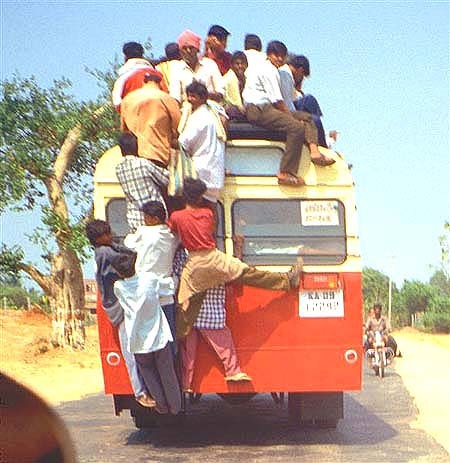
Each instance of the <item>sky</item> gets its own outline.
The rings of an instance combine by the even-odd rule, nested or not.
[[[1,80],[10,79],[15,71],[23,77],[35,76],[42,87],[49,86],[53,80],[65,76],[73,82],[73,93],[81,100],[94,98],[99,90],[94,78],[86,73],[85,68],[105,69],[116,53],[120,57],[123,42],[152,40],[154,58],[163,55],[165,43],[174,41],[184,29],[191,29],[204,38],[210,25],[220,24],[232,32],[227,45],[230,51],[242,50],[245,33],[257,33],[265,45],[271,40],[282,40],[291,52],[308,56],[311,66],[311,77],[304,83],[304,90],[316,96],[324,114],[323,121],[326,130],[335,129],[340,133],[336,148],[353,166],[359,216],[359,229],[363,265],[377,269],[390,276],[398,286],[405,280],[427,281],[440,262],[439,236],[443,234],[444,222],[450,219],[449,89],[449,2],[371,1],[228,1],[224,2],[164,1],[23,1],[1,0]],[[33,215],[5,213],[1,218],[1,241],[11,244],[22,243],[32,259],[36,260],[37,253],[20,232],[36,225]],[[87,266],[87,277],[93,277],[93,266]]]

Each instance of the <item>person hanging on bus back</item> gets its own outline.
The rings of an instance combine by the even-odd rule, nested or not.
[[[306,142],[309,148],[312,162],[317,165],[322,166],[332,165],[335,161],[321,154],[318,148],[317,130],[313,122],[302,117],[297,118],[296,113],[291,113],[283,100],[280,85],[280,76],[278,70],[286,61],[287,49],[283,42],[273,41],[267,45],[267,59],[259,66],[251,66],[247,68],[245,89],[242,93],[248,121],[266,129],[286,132],[286,144],[285,151],[282,157],[278,177],[278,184],[301,186],[305,185],[304,179],[297,176],[300,160],[302,144]]]
[[[96,279],[102,302],[102,305],[111,324],[118,329],[119,338],[121,351],[128,371],[130,381],[136,401],[143,406],[148,407],[153,407],[157,404],[151,397],[147,390],[144,382],[138,370],[134,356],[128,348],[128,339],[124,321],[124,311],[117,298],[114,292],[114,283],[121,278],[117,271],[111,265],[112,259],[118,256],[122,259],[128,259],[134,263],[136,256],[134,252],[123,246],[113,243],[111,229],[108,223],[102,220],[93,220],[86,225],[86,236],[94,248],[96,267]]]
[[[248,265],[236,258],[225,254],[217,249],[214,234],[214,221],[212,209],[204,206],[203,196],[207,189],[203,180],[187,178],[185,181],[183,194],[186,201],[186,209],[175,211],[171,214],[168,223],[172,231],[178,235],[189,256],[181,276],[178,294],[178,303],[181,309],[177,311],[177,337],[182,338],[188,334],[198,315],[207,289],[225,283],[237,280],[244,285],[256,286],[272,290],[282,290],[286,291],[298,287],[300,274],[302,267],[302,260],[298,257],[298,263],[291,268],[289,272],[276,272],[262,271]]]

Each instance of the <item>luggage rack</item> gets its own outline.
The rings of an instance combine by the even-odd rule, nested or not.
[[[257,140],[280,141],[285,142],[286,138],[286,133],[282,131],[278,131],[265,129],[252,124],[248,122],[230,121],[228,125],[227,131],[227,135],[229,140],[244,140],[246,139]]]

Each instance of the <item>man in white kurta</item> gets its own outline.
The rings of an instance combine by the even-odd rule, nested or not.
[[[194,82],[187,87],[187,92],[188,100],[192,107],[192,111],[179,137],[180,144],[187,154],[191,156],[198,176],[207,186],[207,190],[204,196],[208,201],[217,202],[219,191],[223,188],[224,182],[224,166],[225,144],[226,136],[218,114],[215,108],[207,104],[207,90],[205,86],[199,82]]]

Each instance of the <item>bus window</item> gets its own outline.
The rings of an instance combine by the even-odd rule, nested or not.
[[[344,262],[346,255],[346,245],[344,207],[340,201],[334,200],[302,200],[296,199],[274,200],[245,199],[235,201],[232,207],[233,234],[244,236],[242,259],[246,262],[253,265],[285,265],[294,263],[297,254],[302,255],[306,264],[330,265]]]
[[[126,202],[124,198],[115,198],[117,199],[112,199],[107,203],[106,210],[106,220],[109,224],[111,228],[114,237],[122,244],[124,238],[129,232],[129,228],[126,217]]]
[[[225,168],[229,175],[244,176],[276,176],[278,172],[280,161],[283,151],[281,148],[274,146],[244,147],[240,146],[228,146],[225,162]]]
[[[116,198],[109,201],[106,207],[106,221],[110,224],[115,240],[120,243],[123,243],[124,237],[130,232],[126,217],[126,202],[124,198]],[[218,249],[225,251],[224,238],[224,209],[222,204],[218,201],[217,206],[217,214],[218,220],[216,237]]]

